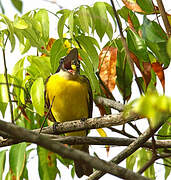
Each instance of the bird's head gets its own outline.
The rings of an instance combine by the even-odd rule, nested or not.
[[[79,74],[80,70],[80,62],[78,58],[78,50],[75,48],[71,50],[68,55],[63,58],[60,60],[60,64],[57,71],[58,72],[62,69],[63,71],[67,71],[73,75],[78,74]]]

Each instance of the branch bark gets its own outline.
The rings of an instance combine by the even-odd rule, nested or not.
[[[123,111],[125,106],[122,104],[116,101],[106,98],[100,96],[96,96],[98,97],[95,97],[94,101],[98,104],[104,105],[111,108],[118,110],[119,112]]]
[[[82,120],[78,120],[67,122],[61,123],[60,122],[56,128],[56,130],[55,134],[61,134],[63,133],[76,131],[85,130],[95,129],[107,127],[122,125],[128,122],[129,122],[141,119],[142,117],[139,115],[133,112],[128,113],[130,114],[125,115],[124,113],[109,115],[107,115],[103,117],[90,118],[84,121]],[[54,134],[54,131],[53,126],[49,126],[44,128],[43,128],[41,132],[47,134]],[[39,133],[40,129],[39,129],[34,130]]]
[[[140,147],[161,127],[164,122],[163,118],[157,126],[156,124],[156,127],[152,129],[153,128],[149,128],[141,135],[132,143],[126,148],[122,151],[115,157],[110,161],[117,164],[119,164],[121,162],[133,153]],[[102,177],[105,173],[104,172],[96,171],[86,180],[97,180]]]
[[[25,139],[25,142],[29,142],[34,143],[43,147],[53,152],[57,153],[63,157],[75,160],[78,160],[88,164],[92,167],[96,169],[100,170],[106,173],[109,173],[118,177],[126,179],[134,179],[145,180],[149,179],[138,174],[126,169],[119,166],[110,162],[107,162],[98,158],[90,156],[86,153],[83,152],[66,146],[58,142],[54,143],[54,141],[42,134],[24,129],[24,128],[19,127],[11,123],[8,123],[0,120],[0,130],[3,131],[8,132],[8,134],[18,140]]]
[[[166,29],[167,35],[169,38],[171,35],[171,27],[167,17],[167,12],[166,14],[165,10],[162,0],[156,0],[158,5],[159,10],[162,17],[163,21],[164,24]]]
[[[109,137],[90,137],[70,136],[62,136],[46,134],[44,135],[49,138],[55,142],[59,142],[63,144],[74,145],[80,145],[84,144],[93,145],[102,145],[119,146],[127,146],[134,142],[137,139],[133,138],[127,138]],[[12,138],[12,137],[8,135],[9,140],[8,138],[7,140],[7,136],[5,140],[2,139],[2,143],[0,140],[0,147],[10,146],[11,145],[19,143],[24,142],[24,139],[20,139],[20,140]],[[156,140],[155,148],[171,148],[171,140]],[[143,147],[152,149],[152,141],[148,141],[144,143],[141,147]],[[0,131],[0,134],[2,137],[5,133],[2,131]]]

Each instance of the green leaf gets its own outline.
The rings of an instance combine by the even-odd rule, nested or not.
[[[60,155],[56,154],[57,159],[65,166],[68,168],[69,168],[69,165],[73,165],[73,160],[61,157]]]
[[[106,29],[106,33],[109,38],[109,40],[112,40],[113,34],[113,28],[111,23],[109,21]]]
[[[21,179],[29,180],[28,175],[27,165],[26,167],[29,157],[29,156],[31,152],[31,151],[36,150],[32,148],[32,149],[27,150],[26,153],[26,157],[25,164],[22,176],[21,175]]]
[[[22,10],[23,4],[21,0],[11,0],[12,3],[17,10],[21,13],[22,13]]]
[[[155,12],[152,0],[142,0],[144,1],[140,0],[136,0],[137,4],[141,7],[142,10],[149,14],[152,13],[154,13]]]
[[[21,84],[23,80],[23,76],[24,62],[25,58],[23,58],[19,60],[15,65],[13,69],[12,75],[16,78],[14,79],[17,79],[20,83]]]
[[[149,62],[149,58],[147,52],[147,47],[144,40],[136,33],[134,32],[130,29],[128,29],[127,34],[127,38],[128,46],[129,50],[135,54],[138,58],[141,61],[145,62]]]
[[[39,78],[36,80],[34,82],[31,88],[31,97],[33,105],[37,112],[40,116],[44,116],[44,87],[43,78],[39,77],[41,78]]]
[[[73,37],[74,27],[74,10],[70,12],[68,19],[68,24],[70,36]]]
[[[9,102],[8,93],[7,87],[6,84],[6,80],[3,74],[0,74],[0,102],[7,103]]]
[[[89,16],[90,16],[89,12],[86,7],[82,6],[81,5],[78,11],[79,19],[79,21],[81,26],[81,30],[82,29],[85,34],[86,32],[89,33]]]
[[[131,20],[136,31],[138,32],[140,25],[139,21],[135,13],[124,6],[125,7],[123,7],[117,11],[122,18],[127,22],[128,22],[128,14],[130,16]]]
[[[90,14],[89,19],[89,25],[91,28],[91,33],[94,34],[95,26],[95,20],[96,22],[95,14],[93,8],[94,7],[87,6],[87,11],[89,11],[89,16]]]
[[[132,154],[126,159],[126,168],[132,170],[133,171],[134,166],[136,162],[137,154],[137,152],[136,152]]]
[[[44,26],[43,22],[44,23],[43,19],[41,22],[38,18],[40,16],[38,15],[36,19],[36,13],[32,11],[22,16],[22,19],[28,24],[28,28],[24,29],[20,29],[20,31],[18,32],[22,33],[23,36],[30,41],[31,46],[36,47],[37,47],[40,52],[46,53],[46,48],[45,48],[47,43],[46,38],[47,40],[48,33],[47,31],[48,27],[42,27],[42,25]],[[39,13],[39,12],[40,11],[36,12]],[[48,26],[48,23],[47,24]]]
[[[27,69],[30,74],[30,76],[31,74],[33,79],[37,79],[38,77],[42,77],[45,81],[50,74],[51,68],[50,61],[49,57],[41,56],[42,57],[34,56],[28,56],[27,58],[30,63],[30,65]]]
[[[2,14],[5,14],[5,11],[1,1],[0,2],[0,7]]]
[[[4,170],[6,159],[6,150],[4,150],[0,152],[0,163],[1,161],[0,166],[0,180],[2,180],[2,178]]]
[[[12,178],[12,171],[11,173],[10,169],[6,175],[5,180],[11,180]]]
[[[94,19],[96,31],[98,35],[100,38],[101,41],[106,31],[106,29],[108,26],[109,21],[108,20],[106,11],[107,11],[106,7],[104,2],[96,2],[93,7],[94,14],[94,18],[96,19]]]
[[[169,118],[163,125],[161,129],[159,130],[158,135],[162,135],[161,136],[157,136],[157,139],[162,140],[171,139],[171,137],[169,137],[171,134],[171,128],[170,124],[171,122],[171,118]],[[168,134],[168,137],[165,137],[163,136],[167,136]]]
[[[10,167],[15,176],[16,180],[19,180],[23,172],[24,167],[25,163],[26,153],[26,143],[24,142],[25,143],[15,144],[17,145],[12,145],[9,153],[9,159]]]
[[[68,10],[66,10],[62,16],[60,18],[58,22],[58,32],[59,38],[63,38],[63,35],[64,27],[66,20],[69,16],[70,15],[70,11]]]
[[[157,62],[158,61],[165,66],[163,67],[166,68],[168,67],[170,63],[170,59],[167,53],[166,48],[166,42],[155,43],[149,42],[151,41],[146,41],[147,46],[151,49],[150,50],[156,55]]]
[[[138,150],[137,153],[138,157],[137,166],[138,170],[142,168],[152,157],[152,152],[144,149],[143,147],[142,149]],[[151,165],[144,173],[144,175],[151,179],[155,179],[155,176],[154,165]]]
[[[15,15],[14,18],[14,27],[18,29],[25,29],[29,26],[28,25],[24,20],[25,19],[23,19],[17,15]]]
[[[4,103],[0,102],[0,111],[4,119],[6,110],[8,104],[6,103]]]
[[[150,166],[144,173],[145,176],[151,179],[156,179],[155,175],[154,164]],[[151,151],[147,151],[146,154],[146,155],[148,159],[148,162],[152,157],[152,152]]]
[[[20,48],[20,53],[23,55],[24,54],[31,48],[30,41],[27,39],[25,39],[25,42],[21,43],[20,41],[19,50]]]
[[[168,108],[171,106],[171,98],[164,96],[160,96],[156,93],[150,93],[150,92],[145,95],[147,96],[142,96],[141,98],[136,101],[135,100],[135,104],[134,108],[135,112],[139,113],[148,118],[149,118],[149,122],[152,128],[153,128],[159,124],[162,121],[167,118],[168,118],[169,113],[171,113],[171,109]]]
[[[167,45],[167,52],[170,58],[171,58],[171,38],[169,38]]]
[[[40,178],[42,180],[55,180],[57,172],[58,172],[58,170],[56,166],[56,154],[45,149],[39,146],[37,147],[38,159],[38,166]]]
[[[65,54],[66,56],[67,48],[65,48],[63,44],[63,40],[61,39],[59,39],[55,41],[51,49],[50,54],[50,58],[51,68],[52,70],[51,71],[53,75],[56,71],[59,65],[59,62],[62,56],[63,57]]]
[[[109,4],[105,2],[106,3],[104,3],[108,12],[112,18],[114,23],[114,28],[113,26],[115,33],[116,31],[116,29],[117,25],[115,16],[113,12],[113,7]]]
[[[71,170],[71,176],[74,180],[75,174],[75,167],[73,166]]]
[[[15,42],[14,31],[13,22],[8,19],[5,15],[1,14],[0,15],[2,18],[3,22],[7,25],[8,29],[7,35],[9,38],[11,45],[11,51],[12,53],[15,47]]]
[[[47,10],[43,9],[40,9],[36,14],[34,18],[36,20],[41,24],[41,37],[44,41],[44,42],[48,43],[49,37],[49,19]]]
[[[14,78],[13,84],[17,85],[19,87],[15,87],[14,85],[13,92],[16,96],[16,98],[18,101],[18,106],[20,103],[20,93],[23,91],[22,86],[23,78],[24,62],[25,58],[21,59],[15,64],[15,65],[13,69],[12,75]]]
[[[154,43],[160,43],[165,42],[167,41],[167,37],[166,33],[163,30],[159,24],[154,21],[151,21],[144,16],[144,18],[142,26],[142,36],[144,39]]]
[[[165,180],[167,179],[170,174],[171,171],[170,166],[171,162],[170,158],[164,158],[163,160],[163,164],[165,164]]]
[[[92,91],[97,93],[100,94],[100,91],[99,82],[96,76],[95,75],[93,68],[93,66],[89,57],[87,53],[81,49],[78,49],[78,51],[82,59],[81,64],[84,70],[84,73],[89,80],[91,85]]]
[[[96,47],[95,49],[93,42],[92,44],[92,39],[87,36],[82,35],[80,36],[79,36],[76,38],[83,48],[87,53],[88,54],[90,58],[92,63],[93,63],[94,71],[96,71],[98,67],[99,61],[98,53],[97,52]]]
[[[124,53],[122,44],[121,39],[116,39],[115,43],[117,44],[113,47],[117,47],[118,48],[117,57],[116,71],[117,75],[116,83],[118,88],[120,92],[123,97],[124,100],[129,100],[129,99],[131,96],[131,87],[133,79],[133,75],[127,60],[125,64],[125,51]]]

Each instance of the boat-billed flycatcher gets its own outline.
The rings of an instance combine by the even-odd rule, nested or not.
[[[80,76],[80,63],[78,59],[78,52],[76,48],[73,48],[67,56],[61,59],[60,64],[55,74],[50,76],[47,81],[46,86],[46,101],[49,107],[51,106],[51,112],[53,117],[55,121],[60,122],[70,121],[80,119],[88,118],[92,117],[92,112],[93,104],[92,93],[89,81],[85,76]],[[74,161],[75,167],[75,171],[78,177],[85,175],[89,176],[94,170],[87,164],[83,163],[80,161]],[[89,153],[88,145],[73,145],[73,147],[82,151]],[[66,133],[66,135],[77,136],[85,136],[87,135],[86,131],[78,131],[76,132]]]

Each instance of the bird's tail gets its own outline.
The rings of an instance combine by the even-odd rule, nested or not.
[[[84,175],[87,175],[88,176],[93,173],[93,168],[88,164],[78,160],[76,161],[74,161],[75,169],[75,171],[78,177],[80,178]],[[85,152],[89,154],[89,149],[88,145],[82,145],[78,148],[75,149],[78,149]],[[73,147],[75,148],[75,146]]]

